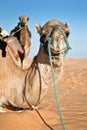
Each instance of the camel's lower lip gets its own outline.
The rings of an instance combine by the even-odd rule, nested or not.
[[[60,54],[60,51],[58,49],[57,51],[51,48],[51,52],[54,54]]]

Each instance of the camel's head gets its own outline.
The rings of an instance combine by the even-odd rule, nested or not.
[[[69,49],[69,45],[67,39],[67,38],[69,34],[69,29],[68,24],[64,24],[59,22],[56,20],[52,20],[48,22],[42,27],[40,25],[36,25],[37,32],[40,34],[40,41],[42,45],[47,52],[48,54],[48,44],[50,44],[50,50],[52,55],[56,55],[58,56],[62,53],[67,53],[65,52]]]
[[[29,18],[30,17],[24,16],[19,16],[19,18],[21,26],[23,26],[27,25]]]

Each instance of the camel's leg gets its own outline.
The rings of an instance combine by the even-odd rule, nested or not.
[[[17,110],[16,112],[20,113],[24,112],[24,110]]]
[[[7,100],[4,96],[0,96],[0,112],[2,113],[6,112],[3,108],[3,106],[8,105],[8,101]]]
[[[29,67],[28,57],[30,49],[31,48],[27,45],[25,45],[24,48],[24,54],[23,65],[23,69],[25,69]]]
[[[24,56],[25,58],[28,57],[30,49],[30,46],[29,45],[25,45],[24,48],[25,53]]]

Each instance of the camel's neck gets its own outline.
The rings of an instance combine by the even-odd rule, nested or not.
[[[37,55],[37,62],[40,63],[50,65],[49,58],[47,54],[46,55],[42,47],[41,46]]]
[[[48,89],[48,87],[50,87],[51,82],[52,84],[52,76],[51,69],[49,61],[49,57],[44,53],[43,48],[40,48],[38,53],[36,57],[33,60],[32,65],[31,65],[27,74],[26,81],[27,88],[26,91],[27,96],[28,94],[27,98],[30,104],[37,105],[38,105],[38,104],[45,95]],[[54,70],[57,75],[58,78],[58,73],[59,73],[57,69],[58,67],[59,69],[58,65],[57,67],[54,67]],[[33,94],[33,98],[32,96]]]
[[[50,60],[47,54],[46,55],[43,49],[44,48],[40,48],[39,52],[37,56],[37,62],[39,69],[41,73],[41,77],[42,75],[44,82],[45,80],[48,85],[50,84],[48,83],[52,84],[52,73],[51,69]],[[62,77],[63,73],[63,67],[62,69],[63,65],[63,56],[61,53],[59,56],[59,59],[52,59],[53,68],[55,75],[55,80],[58,80]]]
[[[27,26],[26,26],[20,31],[20,35],[19,40],[22,46],[25,46],[23,45],[28,44],[29,47],[31,45],[30,38],[30,31],[29,31]]]
[[[47,55],[46,57],[46,53],[45,55],[42,48],[41,47],[37,55],[33,60],[32,64],[29,69],[29,72],[28,72],[26,80],[27,80],[26,84],[27,86],[26,93],[28,92],[27,96],[28,95],[27,99],[28,98],[29,103],[32,103],[33,105],[37,105],[45,95],[48,89],[49,85],[49,80],[48,76],[49,78],[50,68],[49,59]],[[33,94],[33,98],[32,96]]]
[[[40,71],[42,84],[47,83],[45,84],[49,85],[49,75],[51,75],[51,69],[48,55],[46,55],[43,49],[43,48],[40,47],[39,53],[38,53],[37,57],[37,61],[38,67]]]

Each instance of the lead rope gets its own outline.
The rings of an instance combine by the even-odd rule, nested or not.
[[[35,111],[43,122],[50,130],[54,130],[45,120],[42,116],[37,107],[36,109],[35,106],[30,104],[28,101],[26,96],[25,95],[25,100],[30,108],[31,110],[35,110]],[[25,79],[25,84],[26,82],[26,77]],[[24,91],[25,91],[25,90],[24,89]]]
[[[58,91],[57,93],[56,83],[54,71],[52,61],[50,47],[50,43],[51,43],[49,38],[48,43],[48,49],[50,62],[52,75],[52,79],[54,84],[54,91],[55,93],[57,106],[60,119],[62,126],[63,130],[66,130],[62,117],[62,114],[60,109],[60,105],[58,97]]]
[[[14,36],[17,32],[21,31],[24,27],[22,27],[17,30],[18,31],[12,32],[12,34],[10,35]]]
[[[13,36],[18,32],[22,30],[22,29],[26,27],[24,26],[22,27],[18,27],[20,28],[16,31],[14,33],[13,31],[11,35]],[[27,27],[28,23],[28,21],[26,24]]]
[[[49,128],[51,129],[49,130],[55,130],[48,124],[47,123],[41,115],[39,111],[36,109],[34,109],[37,113],[45,125]]]
[[[37,108],[34,107],[36,106],[31,105],[27,100],[25,95],[25,100],[29,106],[30,108],[30,110],[35,110],[35,111],[43,122],[50,130],[54,130],[44,119]]]

